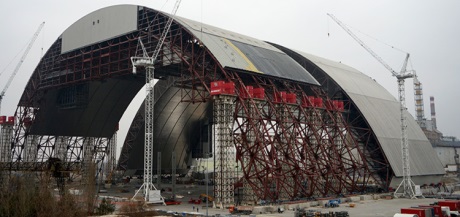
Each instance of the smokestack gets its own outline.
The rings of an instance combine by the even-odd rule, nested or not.
[[[432,96],[430,96],[430,104],[431,114],[431,118],[433,126],[433,129],[437,129],[436,122],[436,115],[435,108],[434,97]]]

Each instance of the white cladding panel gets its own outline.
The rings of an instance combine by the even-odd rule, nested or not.
[[[91,13],[77,21],[62,33],[62,43],[61,54],[71,50],[82,47],[120,35],[137,30],[137,15],[138,7],[134,5],[117,5],[101,9]]]
[[[398,177],[403,175],[402,166],[401,139],[400,112],[399,101],[394,97],[384,88],[370,77],[349,66],[309,54],[298,52],[301,54],[319,67],[333,79],[347,94],[363,115],[380,143],[382,149],[396,176]],[[412,116],[406,111],[407,132],[409,141],[410,157],[410,167],[412,176],[427,176],[434,175],[436,176],[444,174],[444,170],[442,164],[425,135]],[[418,183],[415,184],[424,184],[424,182]]]
[[[434,147],[434,149],[437,155],[441,161],[444,167],[448,166],[449,165],[456,165],[455,157],[456,155],[455,149],[457,149],[457,153],[460,153],[460,148],[450,147],[444,147],[436,146],[438,147]]]

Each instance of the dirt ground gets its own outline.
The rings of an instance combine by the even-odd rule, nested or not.
[[[343,203],[339,205],[339,207],[334,208],[312,207],[311,210],[316,210],[324,213],[342,211],[347,211],[350,217],[392,217],[395,213],[399,213],[400,209],[421,205],[427,205],[443,199],[407,199],[402,198],[398,199],[387,199],[369,200],[354,202],[355,206],[351,208],[348,203]],[[180,216],[185,212],[205,216],[231,216],[227,209],[212,208],[212,203],[208,203],[208,209],[205,203],[198,204],[189,204],[188,201],[192,198],[197,199],[201,193],[206,193],[206,186],[200,185],[176,185],[176,195],[183,198],[179,198],[176,200],[181,201],[181,205],[171,205],[167,206],[161,205],[150,205],[148,209],[151,210],[159,210],[171,213],[176,213]],[[107,196],[119,198],[131,199],[141,184],[133,180],[131,183],[124,186],[113,186],[104,193],[100,193],[100,196]],[[295,215],[294,210],[286,210],[282,213],[256,213],[252,214],[260,217],[267,216],[292,217]],[[172,192],[169,190],[171,186],[167,184],[162,184],[158,189],[164,188],[166,191],[161,195],[167,198],[172,196]],[[124,202],[117,202],[117,208],[120,208]],[[208,190],[212,195],[212,186],[209,186]],[[139,195],[138,199],[142,199],[142,195]]]

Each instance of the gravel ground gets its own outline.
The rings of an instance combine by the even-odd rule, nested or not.
[[[407,199],[401,198],[399,199],[389,199],[367,200],[354,203],[356,207],[351,207],[346,203],[340,204],[340,207],[332,208],[313,207],[309,209],[321,211],[323,213],[341,211],[348,211],[350,217],[393,217],[394,214],[399,212],[401,208],[405,208],[420,205],[426,205],[441,200],[439,199]],[[208,210],[205,203],[198,205],[188,204],[189,198],[198,198],[199,195],[206,192],[205,186],[189,185],[177,185],[176,194],[184,196],[184,197],[178,200],[182,202],[180,205],[172,205],[168,206],[158,205],[151,206],[150,209],[157,209],[167,211],[180,213],[187,212],[196,212],[210,216],[218,214],[221,216],[230,214],[227,209],[219,209],[213,208],[210,202]],[[139,183],[133,182],[123,187],[114,186],[107,191],[109,192],[100,194],[106,196],[114,196],[126,198],[131,198],[139,186]],[[266,216],[293,217],[295,212],[292,210],[287,210],[283,213],[263,214],[257,214],[257,216],[262,217]],[[171,192],[166,192],[161,196],[167,197],[172,195]],[[160,187],[167,189],[171,186],[170,185],[165,184]],[[124,193],[119,192],[121,188],[129,191]],[[208,192],[212,192],[212,187],[210,187]],[[197,206],[199,210],[196,210]]]
[[[419,205],[427,205],[439,200],[437,199],[402,199],[396,199],[384,200],[386,199],[363,201],[358,203],[352,208],[347,205],[349,204],[342,204],[336,208],[323,208],[315,207],[309,209],[321,211],[323,213],[342,211],[348,211],[350,217],[393,217],[394,214],[399,212],[401,208],[406,208]],[[180,205],[168,206],[155,207],[162,210],[167,210],[174,211],[180,213],[185,211],[192,212],[192,205],[184,203]],[[277,213],[269,214],[260,214],[256,216],[265,216],[294,217],[294,211],[288,210],[281,214]],[[213,215],[217,214],[224,215],[229,215],[228,210],[224,210],[209,208],[208,211],[208,215]],[[206,214],[205,209],[200,209],[200,213]]]

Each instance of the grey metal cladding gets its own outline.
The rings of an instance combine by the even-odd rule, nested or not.
[[[81,18],[64,31],[62,35],[62,44],[61,53],[64,53],[68,51],[82,47],[120,35],[137,30],[137,6],[133,5],[116,5],[100,9],[89,14]]]
[[[401,140],[400,114],[399,111],[399,102],[395,101],[390,101],[351,93],[349,96],[358,107],[365,117],[376,136],[396,176],[403,176],[402,165]],[[443,174],[444,170],[440,161],[432,147],[423,132],[410,114],[406,110],[407,124],[407,130],[409,142],[411,175]]]
[[[247,36],[194,21],[179,17],[176,17],[176,20],[189,30],[198,40],[202,41],[206,48],[210,50],[220,64],[224,67],[229,67],[260,73],[285,79],[293,80],[316,85],[320,85],[313,76],[296,62],[283,52],[271,45],[263,41]]]
[[[369,125],[376,136],[378,141],[396,176],[403,176],[402,165],[401,136],[399,101],[384,88],[373,79],[353,68],[346,65],[309,54],[297,52],[314,63],[332,78],[346,93],[364,116]],[[443,166],[425,135],[412,116],[406,110],[407,124],[407,130],[409,142],[410,158],[410,167],[411,175],[415,176],[436,175],[444,174]]]
[[[315,78],[295,61],[285,53],[275,52],[259,47],[254,46],[236,41],[231,42],[243,52],[247,58],[251,61],[258,70],[264,74],[276,77],[285,78],[292,80],[299,81],[311,84],[319,85]]]
[[[199,39],[203,36],[213,36],[219,39],[223,38],[235,41],[238,41],[247,44],[263,48],[277,52],[281,52],[280,50],[269,44],[265,42],[255,38],[220,28],[203,23],[181,17],[176,16],[174,20],[180,23],[190,31],[194,33],[195,37]],[[203,41],[207,46],[206,41],[204,37]]]

